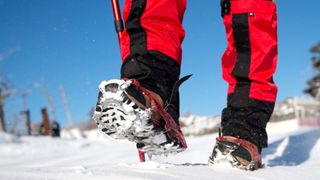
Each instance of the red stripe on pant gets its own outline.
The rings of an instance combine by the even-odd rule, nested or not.
[[[225,25],[228,44],[225,52],[222,58],[223,78],[229,83],[228,92],[229,95],[233,95],[235,99],[239,98],[235,93],[236,89],[241,86],[239,81],[245,81],[241,84],[250,83],[248,91],[249,98],[252,99],[270,102],[275,102],[277,93],[277,88],[273,81],[273,75],[276,69],[277,59],[277,21],[276,6],[274,2],[263,0],[231,0],[231,9],[230,13],[224,16],[223,21]],[[243,49],[246,49],[245,45],[240,43],[237,48],[237,38],[240,38],[239,42],[244,42],[240,39],[247,34],[243,30],[238,28],[244,27],[243,22],[237,22],[237,16],[241,16],[247,14],[249,48],[249,52],[244,52]],[[245,65],[246,62],[241,62],[244,53],[249,53],[249,65]],[[244,76],[243,72],[247,66],[248,74]],[[234,31],[239,31],[236,36]]]
[[[182,51],[181,45],[184,38],[185,34],[184,30],[182,26],[183,15],[186,8],[186,0],[144,0],[146,1],[142,16],[134,20],[141,25],[146,34],[146,46],[147,50],[153,50],[158,51],[164,54],[173,59],[181,65]],[[131,52],[132,42],[130,35],[125,27],[125,30],[122,35],[120,46],[121,46],[121,51],[123,62],[130,56],[135,56],[132,54],[137,52]],[[127,22],[129,15],[135,15],[132,12],[136,10],[132,8],[140,8],[133,6],[137,3],[141,3],[141,1],[135,0],[125,0],[124,11],[123,13],[124,21]],[[133,33],[135,27],[130,27]]]

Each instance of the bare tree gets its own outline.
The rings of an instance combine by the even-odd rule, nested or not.
[[[27,106],[27,98],[32,91],[33,89],[33,85],[29,85],[26,89],[21,90],[22,106],[23,104],[22,108],[23,107],[21,112],[23,115],[23,120],[27,130],[27,134],[30,135],[32,134],[31,124],[30,115],[30,111]]]
[[[4,105],[5,99],[14,93],[14,91],[6,75],[0,70],[0,131],[7,132],[5,117]],[[21,49],[17,48],[9,48],[9,49],[3,52],[0,52],[0,62],[1,62],[7,59],[15,53],[19,51]]]
[[[68,124],[67,125],[68,127],[72,127],[73,125],[73,121],[72,114],[70,108],[69,101],[66,94],[63,86],[62,85],[59,87],[63,103],[65,112],[68,120]]]
[[[0,83],[0,131],[5,132],[6,132],[5,114],[4,109],[4,99],[10,95],[11,95],[11,94],[8,89],[9,89],[7,83],[1,82]]]

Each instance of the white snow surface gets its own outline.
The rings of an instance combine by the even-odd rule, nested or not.
[[[295,120],[268,124],[269,140],[269,147],[264,150],[262,156],[265,167],[253,172],[249,171],[239,170],[225,165],[210,167],[207,166],[207,161],[215,142],[216,134],[199,137],[188,137],[187,142],[189,146],[188,150],[174,156],[164,157],[154,157],[150,160],[144,163],[138,162],[138,156],[135,144],[124,140],[113,140],[96,131],[85,132],[82,136],[77,130],[69,133],[64,132],[64,138],[38,137],[22,137],[19,139],[10,135],[4,134],[0,134],[0,180],[60,180],[64,179],[77,180],[94,180],[98,179],[109,180],[139,180],[143,179],[158,180],[179,180],[185,179],[210,180],[214,179],[233,180],[260,180],[264,179],[268,180],[272,179],[279,180],[297,180],[306,179],[311,180],[320,178],[320,129],[313,129],[299,128]]]

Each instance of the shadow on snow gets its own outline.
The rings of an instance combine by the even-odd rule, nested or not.
[[[277,166],[296,166],[301,164],[305,162],[310,158],[310,154],[317,142],[320,138],[320,130],[315,130],[301,134],[290,136],[270,144],[268,148],[263,150],[262,154],[263,158],[269,159],[268,158],[268,156],[276,155],[273,157],[275,158],[270,159],[266,162],[268,167],[269,165],[270,167]],[[280,146],[283,145],[283,144],[285,140],[287,144],[284,148],[282,152],[278,153],[277,152]]]

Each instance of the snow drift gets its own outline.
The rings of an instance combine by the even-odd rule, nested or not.
[[[16,143],[20,142],[19,138],[10,134],[4,133],[5,132],[0,132],[0,145],[6,143]]]

